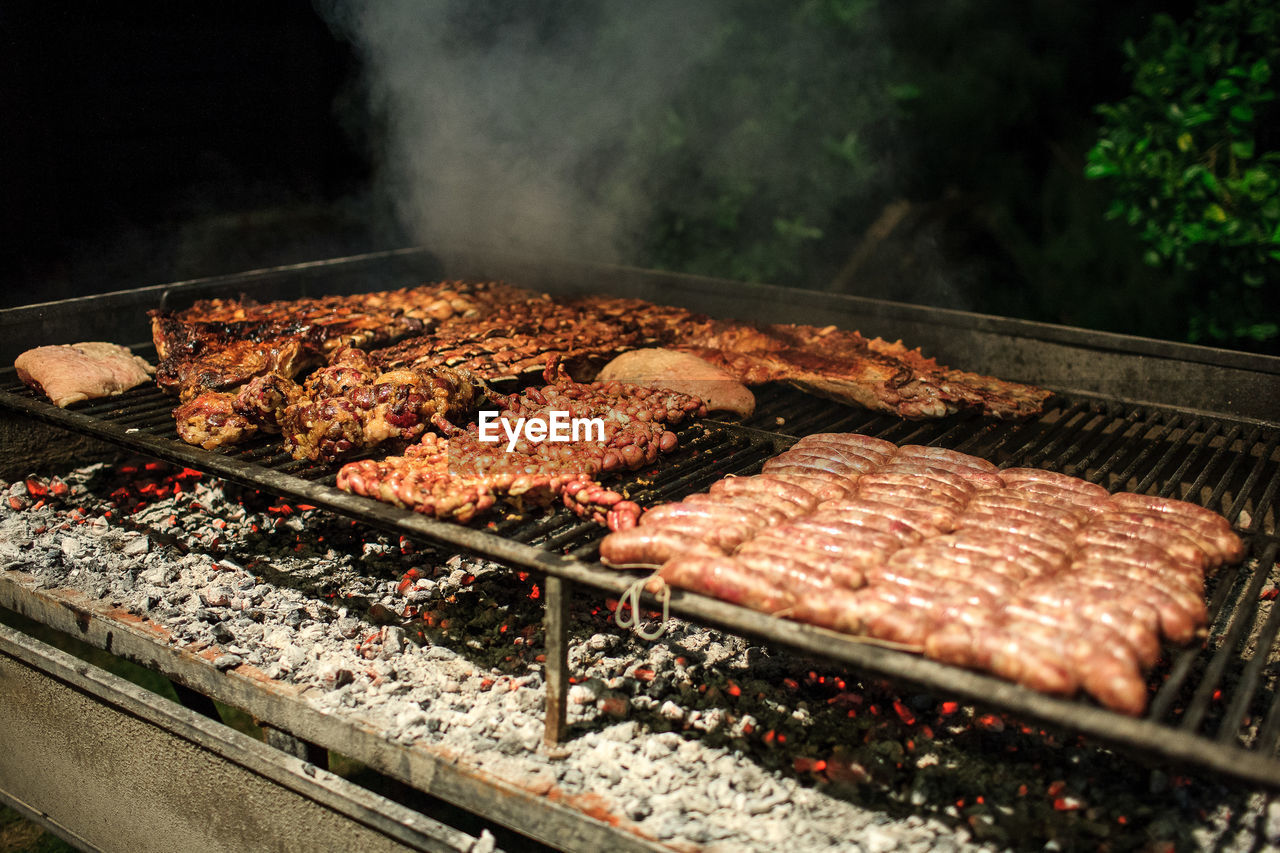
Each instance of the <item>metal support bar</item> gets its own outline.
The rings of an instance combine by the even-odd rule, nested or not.
[[[478,839],[268,747],[251,738],[5,626],[0,626],[0,771],[0,801],[12,803],[82,849],[108,851],[307,849],[379,851],[472,851]]]
[[[70,590],[40,589],[33,578],[12,570],[0,572],[0,606],[185,684],[220,703],[247,711],[257,720],[354,759],[410,787],[557,849],[580,852],[606,850],[627,853],[667,849],[657,841],[637,834],[634,825],[619,815],[595,816],[586,812],[599,806],[593,799],[586,808],[573,797],[553,798],[475,766],[470,757],[420,741],[410,746],[387,741],[385,734],[356,714],[319,712],[300,696],[307,689],[263,678],[246,666],[225,672],[218,669],[208,659],[181,647],[161,627]],[[0,764],[12,726],[0,707]],[[303,763],[250,738],[257,748],[275,756],[277,762]],[[78,801],[96,784],[82,778],[73,785]],[[165,700],[165,705],[201,720],[197,715]],[[4,797],[3,770],[0,766],[0,797]],[[226,788],[212,800],[226,801]],[[82,720],[74,731],[81,734],[87,727]],[[59,742],[74,742],[70,734]],[[113,780],[101,784],[118,787]]]
[[[566,709],[568,685],[568,613],[572,595],[572,582],[560,577],[550,575],[545,578],[546,592],[544,623],[545,642],[546,714],[544,742],[550,745],[558,744],[563,740],[566,732]]]

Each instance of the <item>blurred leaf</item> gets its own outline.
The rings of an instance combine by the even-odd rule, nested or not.
[[[778,234],[788,240],[797,242],[820,239],[823,235],[823,231],[819,228],[807,225],[799,216],[794,219],[789,219],[778,218],[774,220],[774,227]]]
[[[1270,0],[1201,0],[1193,17],[1180,23],[1166,16],[1154,16],[1149,33],[1126,49],[1133,93],[1117,102],[1096,107],[1102,126],[1084,175],[1105,179],[1112,198],[1108,211],[1124,211],[1124,218],[1147,246],[1143,262],[1188,276],[1198,287],[1188,325],[1188,336],[1221,342],[1247,338],[1251,341],[1277,338],[1276,323],[1256,323],[1256,315],[1276,312],[1280,286],[1275,246],[1280,236],[1280,118],[1273,109],[1277,94],[1270,85],[1272,67],[1280,60],[1280,7]]]
[[[1251,122],[1254,118],[1254,111],[1252,107],[1246,104],[1235,104],[1230,110],[1230,116],[1237,121],[1244,123]]]
[[[908,83],[894,84],[888,87],[888,93],[891,98],[900,101],[905,101],[914,100],[920,98],[923,93],[919,86]]]

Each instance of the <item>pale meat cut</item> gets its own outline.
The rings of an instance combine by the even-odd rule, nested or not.
[[[661,348],[646,348],[622,354],[605,365],[596,378],[601,381],[615,380],[650,388],[663,388],[698,397],[706,403],[709,412],[728,412],[744,418],[752,416],[755,408],[755,398],[750,390],[729,373],[694,355]]]
[[[22,353],[14,362],[20,381],[48,396],[56,406],[65,407],[77,402],[118,394],[146,382],[155,370],[150,364],[126,347],[104,342],[86,342],[69,345],[42,346]]]

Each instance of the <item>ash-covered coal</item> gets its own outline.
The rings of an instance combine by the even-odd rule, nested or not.
[[[53,478],[0,483],[0,568],[30,573],[43,588],[69,587],[151,619],[189,650],[214,652],[214,663],[226,669],[249,665],[280,681],[313,688],[301,695],[315,707],[380,731],[393,743],[444,748],[494,775],[611,813],[643,834],[676,845],[707,845],[720,850],[991,849],[1021,847],[1171,850],[1180,841],[1227,851],[1280,843],[1280,801],[1208,778],[1155,771],[1098,747],[930,696],[903,693],[842,670],[674,619],[659,642],[646,643],[612,624],[617,602],[587,591],[578,594],[571,614],[570,741],[549,749],[543,745],[544,669],[540,579],[484,561],[444,554],[312,509],[156,462],[119,467],[91,466]]]

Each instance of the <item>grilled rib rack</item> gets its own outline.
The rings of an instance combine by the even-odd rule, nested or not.
[[[1079,732],[1163,760],[1195,765],[1267,787],[1280,788],[1280,609],[1269,596],[1279,582],[1276,494],[1280,483],[1280,425],[1273,420],[1280,386],[1280,361],[972,315],[625,270],[539,267],[512,260],[504,270],[464,257],[458,277],[500,277],[552,291],[595,290],[667,301],[747,319],[778,319],[777,305],[786,302],[789,319],[832,322],[905,337],[953,364],[1061,389],[1041,416],[1022,422],[954,418],[919,423],[830,403],[780,385],[760,390],[756,415],[744,425],[702,421],[680,429],[681,449],[654,471],[623,479],[623,490],[641,503],[677,499],[729,473],[750,473],[800,435],[822,431],[857,431],[897,442],[938,445],[984,457],[1003,467],[1031,465],[1082,477],[1108,487],[1191,500],[1225,514],[1248,544],[1247,559],[1209,579],[1210,633],[1202,646],[1172,652],[1150,677],[1155,693],[1144,717],[1129,719],[1082,699],[1051,698],[1000,680],[678,590],[671,599],[672,613],[973,702]],[[573,584],[619,594],[634,579],[595,562],[595,546],[606,531],[563,510],[461,527],[336,490],[336,467],[295,461],[266,438],[226,452],[207,452],[178,441],[172,422],[173,399],[150,387],[62,411],[34,397],[9,370],[0,373],[0,407],[153,456],[334,511],[369,523],[547,575],[548,736],[561,737],[567,681],[564,610]],[[259,298],[404,285],[406,264],[420,273],[440,260],[421,252],[401,252],[208,280],[0,313],[0,324],[32,337],[32,320],[44,316],[63,327],[38,342],[69,342],[95,336],[134,341],[145,308],[249,289]],[[112,335],[67,330],[77,313],[100,317],[105,302],[133,311]],[[1068,390],[1091,384],[1090,369],[1107,394]],[[980,349],[979,355],[947,354],[946,347]]]

